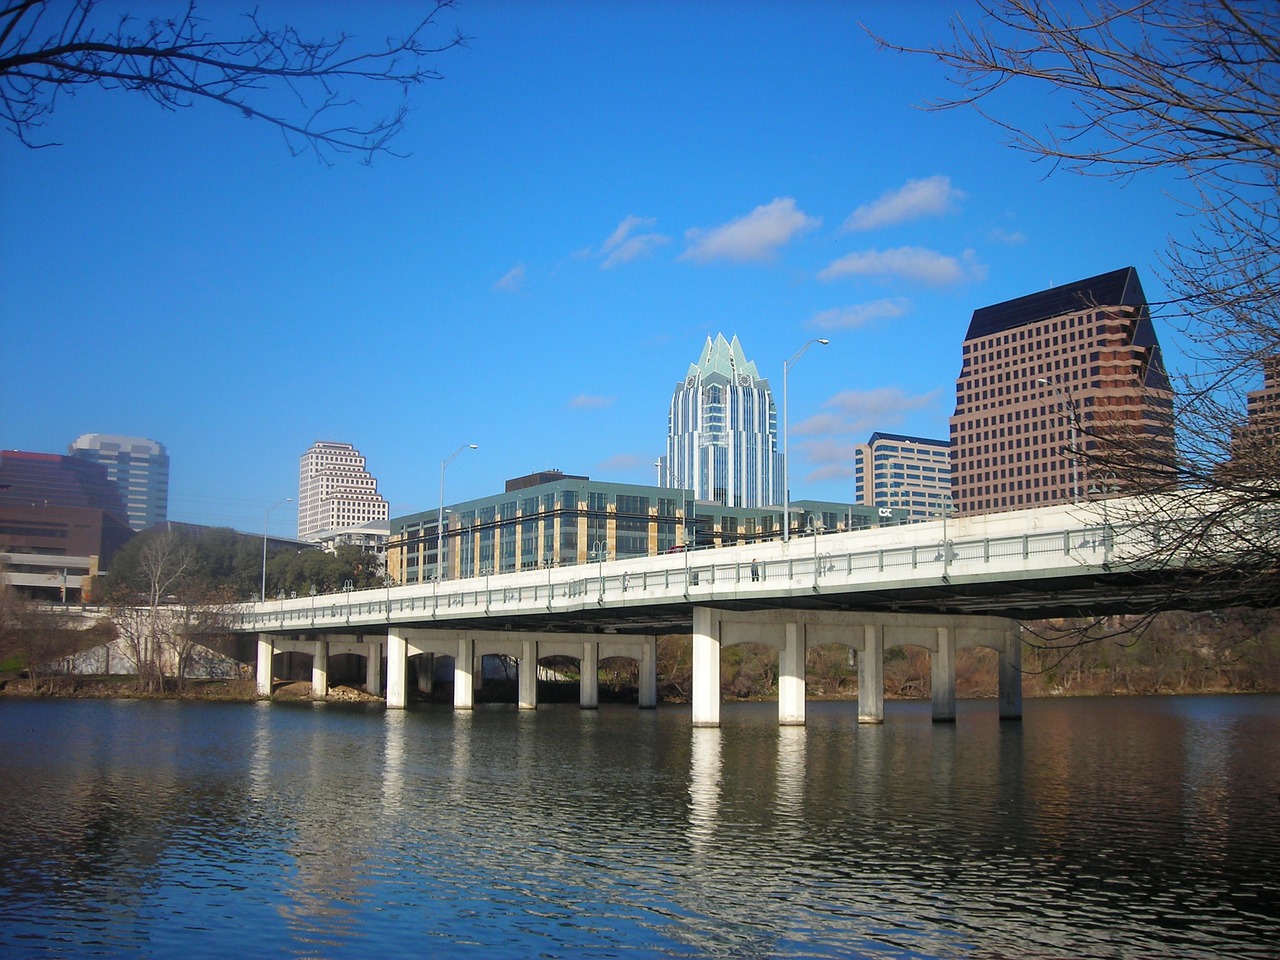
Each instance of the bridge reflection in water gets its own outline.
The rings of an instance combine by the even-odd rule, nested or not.
[[[418,677],[434,676],[433,657],[448,656],[454,660],[454,706],[471,709],[483,656],[500,655],[518,662],[518,706],[537,708],[537,661],[551,656],[576,658],[581,666],[580,704],[587,709],[598,705],[598,665],[602,658],[629,657],[639,664],[639,706],[656,705],[656,638],[665,634],[691,634],[693,658],[692,720],[696,726],[718,726],[720,719],[720,652],[725,645],[762,643],[779,651],[779,723],[792,726],[805,723],[804,667],[808,649],[841,643],[857,654],[860,722],[882,723],[884,650],[910,644],[931,653],[934,721],[955,720],[955,653],[967,647],[990,647],[999,658],[999,710],[1001,718],[1021,717],[1019,620],[1149,608],[1167,594],[1167,574],[1144,567],[1154,533],[1140,524],[1117,525],[1112,518],[1126,515],[1124,497],[1111,502],[1074,504],[675,554],[249,604],[240,611],[234,629],[258,636],[258,692],[271,696],[274,655],[297,651],[312,656],[313,696],[327,694],[329,658],[343,653],[365,657],[367,690],[385,691],[388,708],[408,705],[409,657],[424,658]]]

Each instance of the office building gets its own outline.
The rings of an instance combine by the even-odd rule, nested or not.
[[[317,441],[301,456],[298,504],[298,540],[313,542],[321,540],[326,531],[344,530],[373,521],[386,521],[389,517],[389,504],[377,493],[377,480],[367,471],[365,458],[351,444]]]
[[[1280,358],[1270,357],[1263,362],[1263,384],[1261,388],[1246,392],[1246,421],[1233,430],[1231,439],[1230,462],[1224,467],[1231,476],[1244,480],[1273,479],[1280,475]]]
[[[107,567],[112,557],[133,535],[117,485],[111,481],[104,466],[68,456],[22,451],[1,451],[0,456],[0,560],[7,569],[7,579],[18,588],[46,600],[80,599],[89,580]]]
[[[779,451],[777,414],[768,381],[760,377],[754,363],[747,360],[736,336],[731,343],[719,334],[713,341],[709,336],[698,362],[691,364],[684,379],[676,385],[670,407],[667,452],[659,464],[661,486],[692,489],[697,500],[735,507],[754,508],[782,503],[782,458]]]
[[[166,521],[169,491],[169,457],[163,444],[150,439],[104,434],[83,434],[69,445],[68,452],[72,457],[103,465],[109,477],[118,487],[126,509],[130,528],[136,533]]]
[[[905,510],[908,520],[919,520],[942,517],[944,511],[951,509],[951,485],[950,444],[945,441],[888,433],[877,432],[872,434],[867,443],[855,447],[855,503]]]
[[[958,513],[980,513],[1033,507],[1087,496],[1093,470],[1107,472],[1106,489],[1115,493],[1155,481],[1173,455],[1172,393],[1148,306],[1135,268],[1129,267],[975,310],[962,349],[962,369],[956,383],[956,407],[950,422],[953,500]]]
[[[504,493],[451,505],[445,508],[443,537],[438,527],[439,509],[391,519],[387,551],[387,573],[399,584],[427,582],[442,574],[449,579],[684,551],[696,547],[724,546],[781,538],[781,507],[746,508],[695,502],[689,489],[610,483],[548,471],[507,481]],[[792,504],[795,529],[803,533],[863,529],[904,519],[900,510],[883,515],[875,507],[801,500]],[[443,545],[443,561],[440,565],[438,550]]]

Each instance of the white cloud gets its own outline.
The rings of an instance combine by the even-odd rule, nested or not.
[[[1026,242],[1026,236],[1021,230],[1010,230],[1000,227],[995,227],[989,231],[989,238],[993,241],[999,243],[1013,246],[1022,244]]]
[[[634,233],[637,229],[648,228],[656,225],[656,219],[629,215],[623,219],[598,249],[587,247],[574,255],[581,258],[603,258],[600,269],[607,269],[636,260],[648,255],[656,248],[671,242],[671,237],[656,232]]]
[[[648,255],[653,249],[669,243],[671,238],[657,233],[650,233],[631,237],[622,242],[610,252],[601,265],[601,269],[609,269],[620,264],[629,262]]]
[[[695,228],[686,232],[687,249],[679,258],[701,262],[724,260],[740,262],[767,260],[781,247],[803,232],[816,228],[822,219],[809,216],[797,209],[794,198],[778,198],[766,205],[758,206],[750,213],[720,226],[707,230]]]
[[[833,262],[818,273],[819,280],[828,281],[853,276],[891,277],[934,285],[951,284],[984,277],[986,268],[978,262],[972,251],[967,251],[959,258],[949,256],[924,248],[907,246],[883,250],[869,250],[851,253]]]
[[[811,328],[826,329],[851,329],[860,327],[879,319],[892,319],[904,315],[910,307],[910,302],[904,298],[887,298],[869,302],[822,311],[814,315],[805,325]]]
[[[616,398],[612,397],[597,396],[585,394],[579,394],[570,400],[569,405],[569,409],[603,409],[612,406]]]
[[[604,473],[632,473],[642,470],[652,470],[654,461],[652,456],[647,457],[634,454],[619,454],[598,463],[596,469]]]
[[[842,231],[870,230],[928,216],[940,216],[956,211],[957,202],[966,196],[963,192],[953,187],[949,177],[940,175],[918,180],[910,180],[896,190],[888,192],[872,203],[858,207],[846,220],[842,226]]]
[[[526,276],[526,269],[524,264],[518,264],[506,273],[502,278],[495,282],[494,288],[500,290],[511,292],[517,291],[523,287]]]

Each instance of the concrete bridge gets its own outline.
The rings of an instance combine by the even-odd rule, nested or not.
[[[1109,518],[1125,515],[1125,502],[1113,500],[919,523],[725,548],[248,604],[238,614],[235,630],[258,635],[258,691],[270,696],[273,655],[294,650],[312,655],[315,696],[326,695],[328,658],[342,652],[366,657],[368,690],[381,691],[384,659],[388,708],[408,705],[408,657],[421,655],[429,664],[418,675],[430,677],[433,656],[454,657],[454,707],[471,708],[477,665],[485,655],[500,654],[518,661],[519,707],[537,707],[536,664],[547,656],[569,656],[581,661],[581,706],[597,706],[597,666],[602,657],[627,656],[640,663],[640,707],[656,706],[656,637],[665,634],[693,635],[693,723],[700,726],[718,726],[720,713],[720,651],[725,646],[753,641],[779,650],[779,723],[802,724],[805,719],[804,667],[808,648],[842,643],[858,655],[860,722],[883,721],[883,656],[887,648],[913,644],[931,653],[934,720],[955,719],[954,653],[969,646],[991,647],[999,657],[999,707],[1001,718],[1021,716],[1019,620],[1116,612],[1157,604],[1168,593],[1166,579],[1138,566],[1150,549],[1152,532],[1139,525],[1115,526]]]

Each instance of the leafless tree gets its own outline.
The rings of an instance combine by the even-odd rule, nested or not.
[[[365,45],[342,31],[330,36],[307,36],[290,25],[275,26],[257,8],[245,14],[235,30],[199,16],[195,1],[175,4],[175,15],[141,20],[119,12],[119,6],[92,0],[11,0],[0,8],[0,117],[14,135],[29,146],[53,145],[39,135],[61,96],[86,86],[140,93],[167,109],[185,108],[207,100],[278,127],[292,152],[310,150],[326,162],[333,153],[355,152],[367,160],[385,151],[406,123],[408,90],[442,75],[430,64],[433,57],[466,42],[457,32],[434,39],[442,11],[453,6],[453,0],[426,0],[403,36]],[[359,96],[377,97],[383,88],[397,95],[384,116],[367,116]]]
[[[174,533],[170,531],[150,537],[139,557],[139,587],[115,598],[111,606],[111,616],[127,649],[136,666],[140,691],[146,693],[163,693],[176,637],[181,642],[182,617],[175,592],[181,585],[192,560],[191,549]]]
[[[1174,414],[1178,445],[1173,462],[1149,464],[1145,479],[1152,496],[1116,523],[1144,523],[1161,534],[1151,538],[1147,566],[1198,567],[1205,576],[1171,586],[1168,606],[1194,606],[1212,583],[1224,603],[1243,602],[1272,608],[1280,603],[1280,392],[1269,399],[1261,384],[1280,389],[1280,148],[1280,6],[1272,0],[979,0],[976,21],[953,20],[951,40],[931,49],[910,48],[877,38],[892,49],[935,57],[948,68],[959,93],[929,103],[931,109],[974,108],[1005,132],[1011,146],[1056,169],[1123,180],[1159,173],[1170,175],[1171,196],[1186,212],[1190,229],[1162,251],[1162,273],[1172,296],[1156,313],[1181,328],[1191,346],[1191,368],[1177,373]],[[1135,480],[1132,458],[1101,445],[1090,457],[1090,477],[1123,471]],[[1006,93],[1038,93],[1035,120]],[[1098,620],[1084,639],[1108,637],[1108,623]]]

